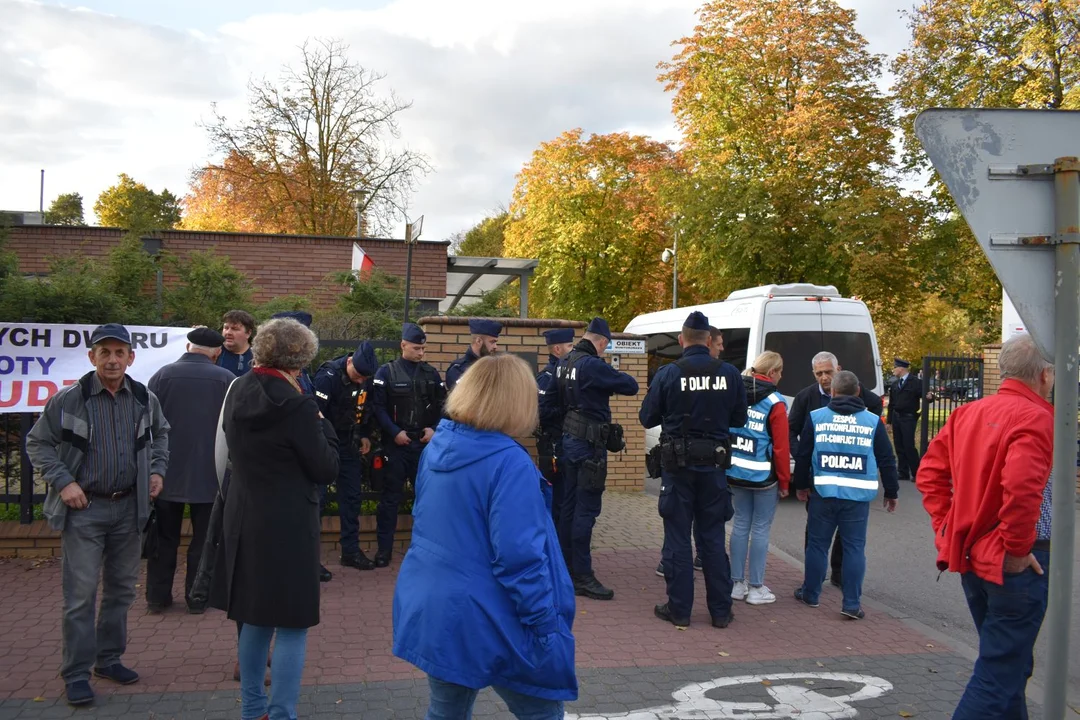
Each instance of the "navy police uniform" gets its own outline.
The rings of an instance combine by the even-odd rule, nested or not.
[[[445,384],[448,391],[453,389],[464,373],[480,358],[470,346],[464,355],[456,359],[448,366],[445,376],[446,380]],[[484,319],[473,319],[468,321],[471,336],[482,335],[498,338],[503,326],[496,321]]]
[[[669,602],[655,607],[656,616],[680,626],[688,625],[693,603],[693,555],[691,545],[691,526],[697,525],[707,602],[714,627],[726,627],[732,618],[732,580],[729,560],[725,548],[724,526],[734,513],[725,473],[730,459],[730,428],[744,426],[748,417],[746,389],[737,369],[729,363],[711,357],[708,345],[687,346],[680,359],[657,370],[638,416],[645,428],[661,425],[662,484],[658,506],[664,524],[663,566]],[[708,331],[708,321],[701,312],[692,312],[683,325],[690,330]]]
[[[916,447],[915,434],[923,396],[921,380],[909,373],[895,380],[889,388],[888,422],[892,429],[894,445],[896,449],[899,480],[913,480],[917,474],[921,457]],[[909,369],[910,363],[900,359],[894,359],[894,367]]]
[[[559,524],[563,490],[562,475],[559,465],[562,448],[563,416],[561,412],[555,375],[559,360],[554,354],[549,354],[548,364],[536,377],[538,389],[539,423],[537,434],[537,447],[538,461],[543,480],[541,488],[554,522]],[[543,332],[546,342],[550,346],[574,342],[574,332],[572,328],[558,328]]]
[[[358,346],[355,352],[326,362],[317,371],[314,382],[316,400],[324,416],[331,421],[338,437],[339,469],[337,484],[340,526],[341,565],[369,571],[374,566],[359,547],[359,517],[361,510],[361,490],[362,470],[360,446],[362,439],[370,439],[370,417],[369,406],[373,379],[377,365],[374,349],[370,343],[365,341]],[[355,382],[347,370],[350,364],[356,374],[363,377],[362,382]]]
[[[612,394],[637,395],[638,382],[630,375],[616,370],[602,360],[593,341],[582,339],[556,367],[556,380],[563,423],[563,494],[558,533],[562,550],[573,579],[576,594],[596,599],[610,600],[615,594],[597,580],[593,571],[591,555],[592,530],[601,511],[601,501],[606,479],[608,451],[621,451],[624,447],[622,427],[611,422],[610,399]],[[593,318],[586,331],[611,340],[608,324],[603,318]]]
[[[386,459],[384,486],[377,510],[377,528],[378,550],[375,557],[375,567],[388,567],[391,558],[398,513],[405,482],[409,479],[415,479],[421,452],[425,446],[421,441],[425,429],[435,429],[441,417],[446,394],[446,389],[437,370],[425,362],[411,362],[402,357],[379,368],[373,380],[373,415],[382,429]],[[414,323],[406,323],[403,328],[402,339],[406,342],[423,345],[426,341],[426,334]],[[396,445],[395,438],[402,432],[407,433],[410,443],[404,446]]]

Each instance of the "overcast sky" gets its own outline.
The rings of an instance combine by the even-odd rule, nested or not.
[[[387,74],[386,84],[414,106],[400,117],[405,143],[431,157],[436,168],[413,198],[410,216],[425,215],[423,239],[444,239],[509,202],[515,175],[538,144],[576,126],[592,134],[627,130],[670,142],[676,139],[668,98],[656,78],[656,63],[672,56],[671,42],[693,31],[698,0],[86,0],[79,4],[43,0],[0,0],[0,209],[37,210],[40,169],[45,168],[45,207],[60,192],[80,192],[89,217],[95,197],[123,171],[153,188],[185,195],[190,171],[209,160],[207,138],[200,126],[214,101],[232,118],[242,114],[248,77],[275,77],[283,63],[297,61],[297,48],[308,36],[344,38],[358,63]],[[914,0],[839,0],[858,11],[858,29],[868,38],[872,51],[892,56],[906,44],[908,31],[899,13]]]

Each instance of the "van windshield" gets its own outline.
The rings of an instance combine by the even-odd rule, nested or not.
[[[784,394],[792,397],[802,389],[816,382],[812,369],[812,359],[818,352],[827,351],[837,356],[841,368],[854,372],[862,384],[871,389],[876,388],[878,379],[871,339],[869,333],[826,331],[767,332],[763,348],[780,353],[783,360],[783,374],[777,390]]]
[[[647,347],[649,365],[648,370],[648,384],[651,385],[653,377],[658,369],[664,365],[678,360],[681,355],[682,349],[678,342],[679,333],[659,333],[648,336]],[[732,364],[741,372],[746,367],[749,336],[750,332],[749,328],[734,328],[721,330],[724,340],[724,349],[720,356],[723,360]]]

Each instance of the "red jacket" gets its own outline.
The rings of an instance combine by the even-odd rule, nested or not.
[[[956,409],[930,445],[919,466],[916,483],[932,522],[938,554],[938,568],[955,572],[974,572],[979,578],[1002,585],[1004,555],[1027,556],[1035,540],[1043,491],[1051,472],[1053,445],[1053,406],[1019,381],[1006,379],[997,394]]]

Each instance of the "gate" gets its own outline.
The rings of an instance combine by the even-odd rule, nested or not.
[[[922,411],[920,421],[920,443],[921,453],[925,453],[930,442],[942,428],[952,411],[963,404],[981,398],[983,387],[983,358],[975,356],[927,356],[923,358],[922,371],[923,386]]]

